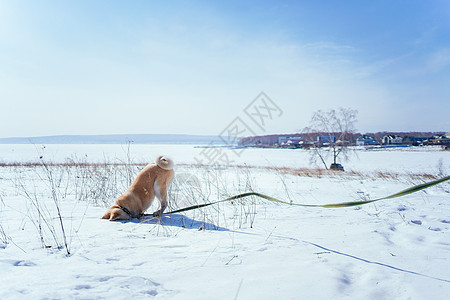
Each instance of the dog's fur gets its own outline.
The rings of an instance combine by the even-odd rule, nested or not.
[[[173,168],[174,164],[172,160],[164,156],[160,156],[156,159],[156,163],[152,163],[146,166],[138,175],[128,190],[116,200],[114,204],[104,215],[101,219],[118,220],[127,220],[144,213],[150,207],[156,195],[160,202],[160,207],[154,214],[154,216],[161,216],[167,206],[167,191],[174,174]],[[126,212],[127,209],[132,215]]]

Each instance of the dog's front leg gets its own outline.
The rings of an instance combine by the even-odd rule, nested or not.
[[[153,215],[153,216],[158,217],[160,217],[163,213],[165,209],[166,209],[168,204],[167,197],[167,190],[166,186],[159,186],[155,191],[156,196],[160,202],[160,209],[154,212]]]
[[[167,199],[163,198],[165,199],[160,200],[160,209],[154,212],[153,215],[153,216],[158,217],[160,217],[163,213],[167,206]]]

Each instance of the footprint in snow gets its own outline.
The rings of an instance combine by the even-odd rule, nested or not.
[[[432,231],[436,231],[437,232],[441,231],[441,228],[437,227],[429,227],[428,229]]]
[[[106,277],[102,277],[98,278],[98,281],[101,282],[105,282],[110,280],[114,278],[111,276],[104,276]]]
[[[83,284],[75,286],[75,290],[91,289],[92,289],[92,286],[87,284]]]
[[[339,289],[341,292],[345,291],[348,287],[352,285],[352,282],[350,278],[347,274],[344,273],[343,272],[339,278],[338,277]]]
[[[137,276],[112,275],[110,276],[91,276],[79,275],[75,277],[82,281],[74,286],[74,289],[82,293],[92,293],[92,291],[97,291],[108,290],[108,292],[119,293],[125,293],[131,297],[154,296],[158,295],[161,292],[167,292],[159,283],[155,282],[148,278]],[[82,299],[84,297],[80,294]]]
[[[36,264],[31,261],[25,260],[18,260],[20,261],[15,261],[13,265],[16,266],[25,266],[29,267],[32,266],[36,266]]]
[[[8,259],[4,260],[0,260],[0,262],[10,264],[10,265],[18,267],[23,266],[32,267],[30,266],[35,266],[37,265],[33,262],[28,260],[13,260]]]
[[[402,211],[406,211],[407,209],[407,207],[402,205],[400,205],[397,210],[401,212]]]

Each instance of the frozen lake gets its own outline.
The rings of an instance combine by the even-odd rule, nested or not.
[[[91,162],[127,162],[129,157],[133,162],[145,163],[153,161],[155,157],[162,154],[170,156],[178,164],[189,164],[201,162],[205,164],[210,164],[212,158],[220,156],[227,159],[221,159],[225,162],[229,161],[231,165],[270,166],[282,166],[298,168],[316,167],[310,163],[310,151],[299,149],[270,149],[252,148],[240,149],[218,148],[203,148],[191,145],[143,144],[122,145],[112,144],[49,144],[44,147],[40,145],[29,145],[17,144],[13,145],[1,144],[0,149],[0,162],[34,162],[39,161],[39,157],[43,156],[46,161],[63,162],[69,158],[82,159]],[[360,148],[351,156],[349,161],[341,161],[347,170],[364,171],[382,171],[434,173],[450,169],[450,151],[444,151],[439,147],[412,147],[406,148],[375,150],[367,150]]]

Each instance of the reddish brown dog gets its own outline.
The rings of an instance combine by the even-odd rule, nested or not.
[[[173,168],[174,164],[172,160],[164,156],[160,156],[156,159],[156,163],[152,163],[146,166],[138,175],[128,190],[116,200],[114,204],[105,214],[102,218],[112,221],[117,220],[128,220],[132,218],[140,217],[150,206],[156,196],[160,202],[160,208],[154,212],[154,216],[161,216],[168,204],[167,197],[167,191],[174,174]]]

